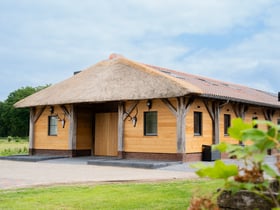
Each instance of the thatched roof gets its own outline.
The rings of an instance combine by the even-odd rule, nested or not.
[[[280,104],[276,95],[244,86],[216,80],[195,75],[175,71],[132,61],[112,53],[109,59],[98,63],[64,81],[49,87],[26,98],[16,103],[14,107],[29,107],[49,105],[84,103],[91,103],[111,101],[133,100],[137,100],[155,98],[166,98],[184,96],[190,94],[197,94],[203,97],[217,99],[227,100],[269,107],[280,108]]]
[[[171,76],[150,67],[149,66],[132,61],[120,56],[110,56],[110,59],[97,63],[97,64],[86,69],[68,79],[40,91],[16,103],[14,107],[30,107],[48,105],[83,103],[129,100],[136,100],[154,98],[166,98],[186,95],[191,93],[194,94],[200,94],[203,92],[198,88],[190,83]]]

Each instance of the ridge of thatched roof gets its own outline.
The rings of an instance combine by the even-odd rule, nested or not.
[[[189,94],[201,94],[202,92],[198,87],[186,81],[176,78],[145,65],[119,56],[110,56],[110,59],[98,63],[63,81],[53,85],[19,101],[14,106],[18,108],[23,107],[29,107],[50,105],[82,103],[89,103],[111,101],[132,100],[136,100],[154,98],[165,98],[181,96]]]

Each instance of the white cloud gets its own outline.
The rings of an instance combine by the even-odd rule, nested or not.
[[[61,0],[37,1],[33,0],[17,1],[12,0],[0,3],[0,61],[0,70],[17,72],[14,78],[8,78],[14,81],[21,81],[21,85],[53,83],[64,79],[71,75],[73,71],[82,69],[108,57],[110,53],[115,52],[142,62],[204,75],[237,82],[245,82],[256,87],[265,87],[268,91],[277,89],[275,83],[271,84],[267,79],[271,75],[279,78],[278,70],[280,66],[278,57],[280,47],[279,28],[279,4],[271,0],[257,0],[253,1],[235,0],[191,0],[186,1],[178,0],[131,0],[117,1],[113,0],[101,1],[87,0],[83,1],[71,0]],[[214,49],[208,46],[195,46],[188,40],[178,41],[178,37],[182,35],[222,36],[229,36],[237,30],[251,31],[227,45],[223,45],[218,49]],[[263,73],[263,69],[269,69],[270,73],[263,77],[259,74]],[[245,71],[250,78],[241,78]],[[195,40],[200,43],[199,37]],[[0,95],[0,99],[6,96]],[[19,88],[13,85],[14,89]],[[258,75],[254,75],[256,71]]]

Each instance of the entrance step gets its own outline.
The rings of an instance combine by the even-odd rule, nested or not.
[[[179,164],[183,163],[181,162],[176,162],[164,161],[144,160],[125,159],[109,158],[98,158],[96,159],[88,160],[87,164],[92,165],[110,166],[125,167],[142,168],[149,169],[153,169],[165,167],[172,165]]]

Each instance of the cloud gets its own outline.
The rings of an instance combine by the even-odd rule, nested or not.
[[[120,2],[114,0],[100,1],[86,0],[81,2],[76,0],[61,0],[37,1],[33,0],[17,1],[11,0],[1,2],[0,11],[0,63],[1,71],[9,71],[8,79],[0,78],[1,84],[5,84],[6,94],[20,86],[29,85],[41,85],[60,81],[72,75],[74,71],[80,70],[108,57],[110,53],[115,52],[144,63],[151,64],[239,83],[239,82],[268,90],[276,91],[278,83],[275,78],[279,77],[278,69],[280,65],[278,60],[279,50],[279,3],[269,0],[244,1],[240,0],[225,0],[221,1],[213,0],[206,1],[202,0],[189,1],[173,0],[125,0]],[[5,97],[0,91],[0,101]],[[3,80],[13,81],[9,83]]]

